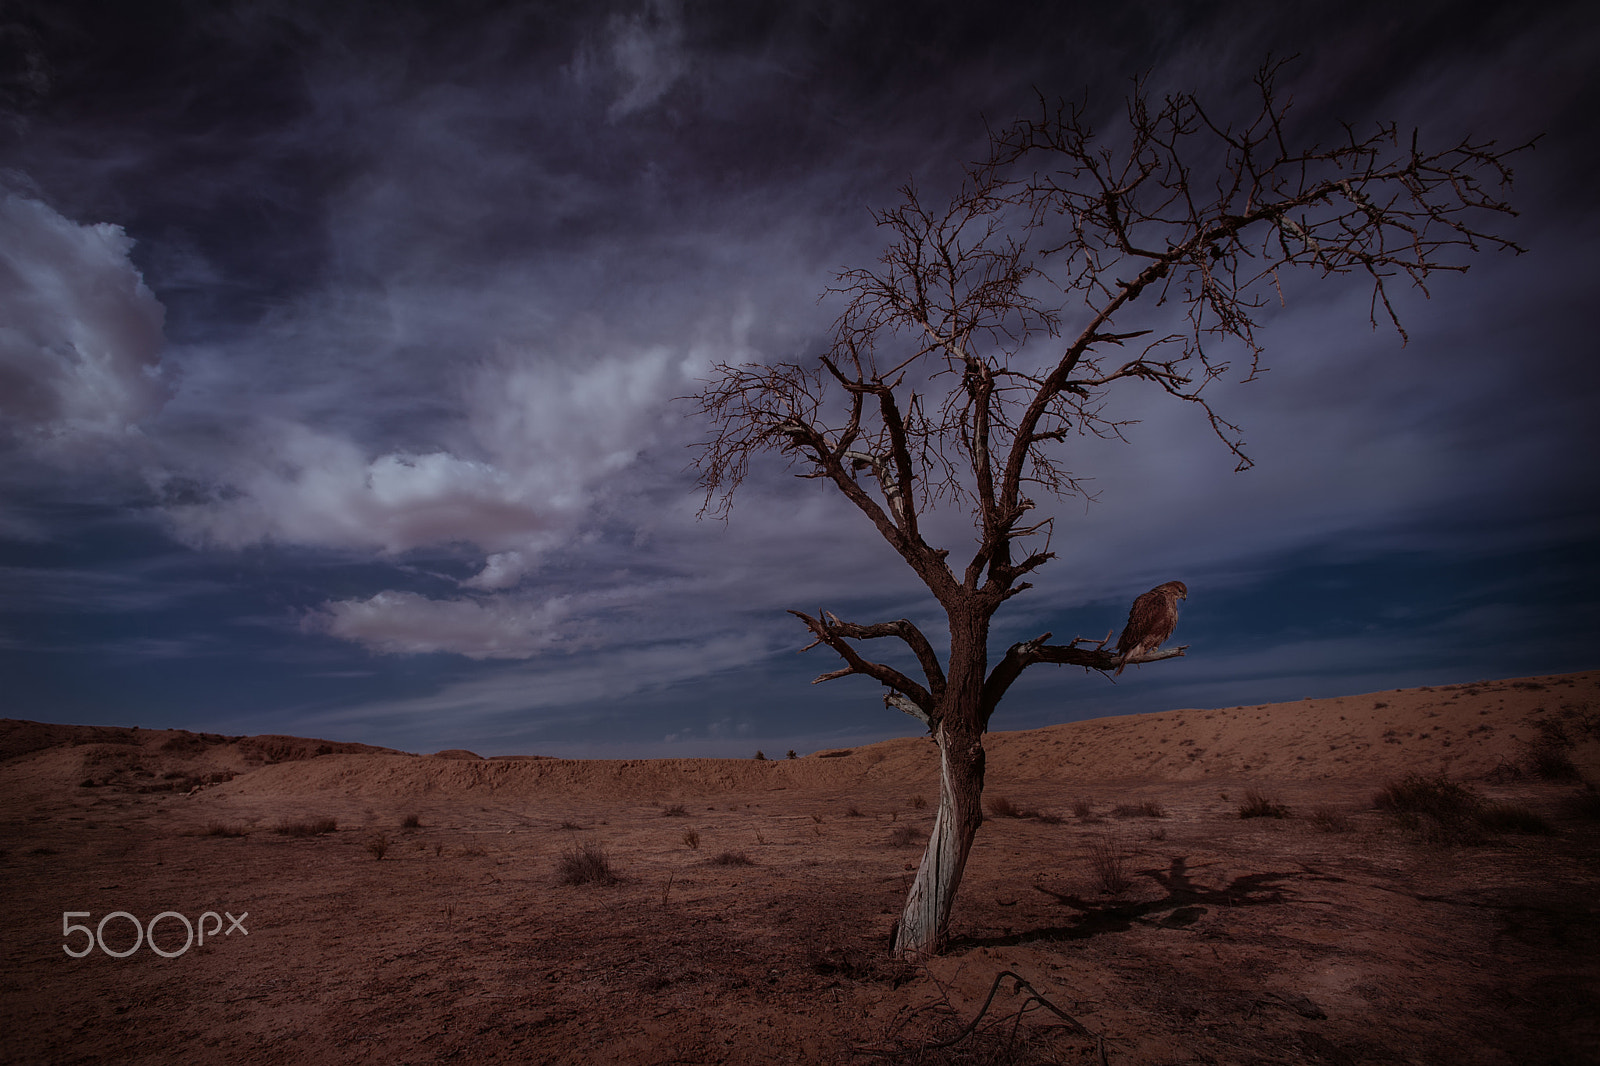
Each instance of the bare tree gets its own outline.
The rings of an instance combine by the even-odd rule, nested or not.
[[[948,618],[949,650],[943,658],[908,619],[862,624],[792,611],[844,664],[816,681],[860,674],[886,686],[885,702],[925,722],[941,751],[941,796],[934,827],[894,937],[896,954],[910,956],[940,951],[981,812],[985,758],[982,737],[1006,689],[1032,664],[1056,662],[1104,672],[1124,665],[1104,639],[1052,644],[1050,632],[1013,645],[991,666],[987,649],[991,621],[1002,604],[1030,587],[1025,578],[1051,559],[1052,518],[1038,516],[1035,499],[1084,494],[1067,461],[1076,435],[1122,436],[1105,403],[1113,387],[1151,386],[1199,407],[1242,470],[1250,465],[1238,428],[1213,409],[1205,387],[1236,364],[1245,381],[1261,370],[1256,318],[1292,267],[1321,276],[1358,274],[1371,286],[1373,326],[1383,317],[1405,336],[1389,296],[1396,280],[1423,287],[1432,272],[1465,270],[1464,255],[1485,245],[1519,251],[1513,243],[1477,228],[1485,214],[1512,213],[1498,195],[1510,184],[1509,151],[1468,141],[1434,152],[1389,124],[1362,131],[1346,124],[1332,146],[1295,147],[1287,132],[1290,103],[1275,91],[1276,65],[1257,73],[1258,105],[1244,124],[1220,123],[1190,94],[1153,99],[1137,85],[1122,124],[1108,136],[1090,129],[1081,106],[1039,104],[1039,113],[993,135],[991,153],[946,203],[928,207],[909,186],[900,205],[874,216],[892,238],[876,265],[844,272],[832,293],[848,298],[829,351],[806,363],[720,365],[696,400],[715,432],[696,459],[709,509],[724,515],[757,452],[779,451],[802,476],[828,482],[858,508],[928,588]],[[925,539],[921,519],[935,506],[964,508],[971,516],[978,548],[961,566]],[[920,666],[921,678],[866,656],[857,644],[883,638],[904,642]],[[1139,662],[1182,655],[1182,648],[1157,651]]]

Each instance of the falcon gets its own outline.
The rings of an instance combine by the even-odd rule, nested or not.
[[[1130,659],[1136,660],[1153,653],[1172,635],[1178,620],[1177,600],[1188,598],[1185,583],[1171,580],[1139,596],[1132,606],[1127,623],[1118,640],[1117,652],[1123,658],[1114,674],[1120,675]]]

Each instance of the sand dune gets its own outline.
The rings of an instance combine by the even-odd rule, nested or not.
[[[936,780],[936,751],[930,738],[902,738],[849,749],[835,749],[792,760],[718,759],[578,760],[521,757],[484,759],[457,748],[426,757],[367,745],[278,736],[230,737],[186,731],[65,726],[0,719],[0,750],[12,787],[33,788],[42,796],[94,779],[154,791],[188,792],[197,782],[210,797],[342,795],[390,799],[480,793],[506,797],[598,791],[618,797],[656,799],[771,790],[835,789],[898,782],[905,787],[930,788]],[[1379,776],[1414,771],[1476,777],[1517,761],[1538,738],[1540,720],[1560,720],[1563,710],[1600,704],[1600,671],[1554,677],[1499,680],[1277,704],[1132,715],[987,735],[989,782],[1061,783],[1146,778],[1180,781],[1256,775],[1265,779],[1317,781]],[[1575,751],[1580,762],[1600,777],[1600,753],[1587,741]]]

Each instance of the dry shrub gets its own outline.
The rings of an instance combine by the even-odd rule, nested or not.
[[[688,815],[685,806],[681,804],[677,804],[663,809],[662,814],[665,817],[684,817]]]
[[[700,842],[700,836],[698,832],[692,828],[683,833],[682,838],[684,844],[691,849],[698,849]]]
[[[1332,807],[1322,806],[1314,809],[1310,814],[1309,819],[1311,823],[1317,830],[1327,833],[1343,833],[1352,831],[1353,824],[1348,815]]]
[[[708,860],[709,865],[726,866],[747,866],[754,865],[754,861],[743,851],[725,851]]]
[[[288,836],[304,837],[325,834],[335,832],[337,828],[336,820],[332,818],[323,818],[299,822],[282,822],[274,828],[274,832]]]
[[[558,881],[567,885],[595,884],[610,885],[617,883],[622,879],[612,866],[607,852],[597,842],[585,841],[580,844],[575,842],[565,849],[557,864]]]
[[[1087,798],[1080,797],[1074,800],[1071,807],[1073,815],[1080,819],[1089,819],[1093,813],[1093,803]]]
[[[852,804],[848,808],[846,812],[846,816],[856,818],[865,817],[862,811],[856,805]]]
[[[209,822],[200,835],[206,836],[225,837],[244,837],[248,835],[248,831],[245,827],[217,822]]]
[[[367,851],[373,855],[376,860],[383,860],[390,846],[390,842],[386,836],[379,835],[367,841],[365,847]]]
[[[1373,796],[1373,806],[1386,812],[1397,824],[1414,833],[1425,842],[1439,844],[1466,844],[1482,842],[1484,828],[1480,820],[1484,805],[1482,798],[1471,788],[1442,774],[1431,776],[1414,773],[1390,783]]]
[[[1019,806],[1005,796],[994,796],[988,802],[990,813],[997,817],[1024,818],[1031,818],[1038,816],[1038,811]]]
[[[1288,808],[1254,789],[1246,789],[1245,799],[1238,809],[1240,818],[1268,817],[1280,819],[1288,817],[1291,813]]]
[[[1373,796],[1373,806],[1384,811],[1424,813],[1440,816],[1457,816],[1475,809],[1481,802],[1481,798],[1469,787],[1442,774],[1434,776],[1412,773],[1397,781],[1391,781]]]
[[[413,830],[421,828],[420,815],[415,813],[407,815],[402,822],[401,829]]]
[[[1123,895],[1131,888],[1132,882],[1126,871],[1126,856],[1119,844],[1111,840],[1103,838],[1089,844],[1089,858],[1096,889],[1105,895],[1116,897]]]
[[[1564,705],[1557,717],[1541,719],[1534,724],[1540,735],[1528,745],[1525,757],[1530,772],[1542,779],[1556,781],[1581,781],[1581,776],[1569,753],[1577,744],[1568,727],[1582,735],[1600,738],[1600,716],[1578,705]]]
[[[1581,778],[1578,770],[1566,749],[1543,743],[1539,743],[1532,747],[1527,756],[1528,765],[1534,775],[1545,780],[1558,781],[1571,781]]]
[[[910,826],[899,826],[890,833],[890,845],[894,847],[905,847],[913,845],[919,841],[920,837],[916,830]]]
[[[921,810],[926,808],[928,804],[927,800],[922,794],[918,794],[911,797],[908,802],[910,807],[917,810]]]

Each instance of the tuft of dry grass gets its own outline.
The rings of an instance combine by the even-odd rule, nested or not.
[[[754,861],[743,851],[725,851],[708,860],[708,864],[720,866],[749,866],[754,865]]]
[[[911,796],[908,802],[909,806],[913,809],[920,810],[924,809],[929,805],[927,800],[921,793]]]
[[[1167,814],[1161,804],[1152,800],[1144,800],[1136,804],[1125,804],[1117,805],[1114,809],[1114,814],[1120,817],[1143,817],[1162,818]]]
[[[865,816],[861,810],[855,804],[851,804],[846,811],[846,817],[860,818]]]
[[[899,826],[891,831],[889,843],[893,847],[907,847],[919,842],[920,836],[912,826]]]
[[[249,831],[246,827],[210,821],[199,835],[205,836],[224,837],[246,837]]]
[[[1082,820],[1086,820],[1091,818],[1093,814],[1093,806],[1092,801],[1087,798],[1081,797],[1074,800],[1071,807],[1072,812],[1074,816]]]
[[[1291,812],[1287,807],[1253,788],[1246,790],[1244,801],[1238,808],[1240,818],[1268,817],[1280,819],[1289,817]]]
[[[283,835],[301,837],[320,835],[335,832],[337,828],[336,820],[331,817],[298,822],[281,822],[274,828],[274,832]]]
[[[1310,811],[1309,820],[1313,827],[1322,832],[1329,833],[1346,833],[1352,830],[1353,824],[1349,816],[1335,808],[1328,806],[1320,806]]]
[[[1412,773],[1397,781],[1392,781],[1373,795],[1373,806],[1387,813],[1405,828],[1417,831],[1432,842],[1459,840],[1476,835],[1471,832],[1476,813],[1483,803],[1481,797],[1469,787],[1442,774],[1433,776]]]
[[[1541,742],[1531,748],[1527,755],[1527,761],[1531,772],[1541,779],[1553,781],[1574,781],[1580,779],[1580,773],[1567,751],[1563,747]]]
[[[1033,809],[1022,807],[1018,805],[1005,796],[996,796],[990,798],[987,803],[990,813],[997,817],[1024,818],[1038,817],[1039,812]]]
[[[683,843],[691,849],[698,850],[700,842],[700,835],[695,829],[689,829],[684,832],[682,836]]]
[[[663,817],[687,817],[686,807],[680,803],[663,809],[662,813]]]
[[[1107,838],[1100,838],[1089,843],[1089,859],[1096,889],[1104,895],[1118,897],[1123,895],[1133,886],[1126,869],[1126,855],[1118,843]]]
[[[1388,784],[1373,797],[1373,804],[1404,828],[1413,832],[1424,842],[1449,845],[1482,843],[1486,833],[1513,833],[1544,836],[1555,832],[1554,828],[1544,817],[1521,805],[1486,801],[1473,789],[1442,774],[1431,776],[1412,774]]]
[[[380,834],[367,841],[364,848],[374,856],[375,860],[382,860],[386,855],[391,843],[387,837]]]
[[[422,824],[420,820],[420,815],[416,813],[411,813],[406,816],[401,824],[401,828],[407,830],[413,830],[421,828]]]
[[[572,885],[594,884],[609,885],[619,883],[622,879],[612,865],[605,849],[596,842],[586,841],[580,843],[575,842],[564,850],[557,864],[558,879],[561,884]]]

